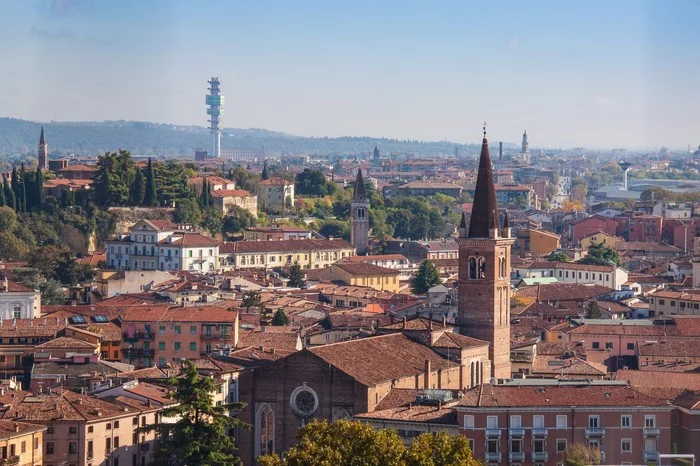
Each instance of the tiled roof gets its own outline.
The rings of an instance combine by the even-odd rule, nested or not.
[[[55,392],[35,396],[30,393],[23,393],[19,399],[15,400],[14,404],[3,413],[3,419],[13,419],[20,418],[27,421],[47,423],[60,419],[67,421],[85,421],[102,420],[117,417],[134,416],[134,410],[125,410],[125,406],[62,389],[60,394]]]
[[[299,339],[297,332],[289,333],[275,333],[262,331],[240,331],[237,348],[256,347],[273,348],[276,350],[281,350],[293,352],[298,350],[297,346]]]
[[[319,239],[300,239],[296,240],[262,241],[244,241],[230,242],[221,244],[219,248],[220,254],[247,253],[263,253],[278,252],[282,254],[289,254],[298,251],[318,251],[348,249],[354,249],[348,242],[342,239],[323,240]]]
[[[254,196],[249,192],[242,189],[235,189],[231,190],[218,190],[212,191],[212,197],[222,198],[225,197],[249,197]]]
[[[700,345],[694,344],[689,345],[686,341],[680,340],[664,340],[653,343],[638,343],[638,356],[659,357],[668,358],[674,360],[687,361],[691,358],[700,358]]]
[[[411,405],[381,410],[376,410],[372,412],[359,414],[353,417],[361,419],[374,420],[401,421],[415,423],[426,423],[453,426],[457,427],[457,414],[453,407],[445,407],[439,408],[433,405],[416,405]]]
[[[163,306],[155,307],[147,307],[131,307],[127,309],[123,316],[123,321],[122,328],[130,322],[206,322],[234,323],[237,315],[237,312],[213,306],[189,307],[176,307],[163,309]]]
[[[283,186],[292,185],[295,183],[279,177],[273,177],[266,180],[259,181],[259,185],[268,186]]]
[[[308,349],[311,353],[342,371],[360,383],[370,387],[380,383],[406,377],[412,377],[424,373],[426,359],[430,361],[432,370],[445,369],[455,364],[442,357],[430,348],[415,342],[400,333],[396,333],[382,336],[378,336],[327,345]]]
[[[587,361],[577,357],[563,359],[558,355],[543,355],[537,354],[533,362],[531,370],[533,374],[546,374],[562,376],[604,376],[608,373],[605,365],[591,361]]]
[[[219,245],[218,242],[210,238],[204,236],[198,233],[179,233],[160,241],[160,244],[181,246],[186,247],[211,247]]]
[[[401,273],[397,270],[388,268],[368,263],[358,262],[360,263],[348,262],[337,262],[331,266],[336,267],[356,277],[367,276],[390,275],[398,275]]]
[[[98,171],[96,166],[91,166],[83,164],[76,164],[74,165],[70,165],[66,167],[62,168],[57,171],[60,173],[64,173],[78,171],[85,171],[94,172]]]
[[[97,345],[73,338],[69,337],[59,337],[38,345],[35,347],[40,350],[61,349],[80,349],[93,350],[97,348]]]
[[[7,280],[7,291],[4,286],[4,280],[0,279],[0,293],[9,292],[34,292],[34,289],[31,288],[11,280]]]
[[[610,266],[591,265],[568,262],[544,261],[536,261],[527,265],[527,269],[557,269],[576,270],[594,272],[614,272],[616,267]]]
[[[443,322],[422,317],[416,317],[408,319],[404,322],[403,320],[389,325],[382,326],[381,329],[396,330],[440,330],[453,328],[454,327],[448,324],[443,326]]]
[[[482,346],[488,346],[489,342],[451,332],[444,332],[435,342],[432,346],[439,348],[459,348],[463,349],[468,348]]]
[[[614,291],[613,289],[598,285],[591,285],[576,283],[555,283],[551,284],[539,284],[535,286],[520,289],[515,292],[515,297],[528,297],[535,298],[540,301],[566,301],[587,300]]]
[[[666,406],[666,402],[645,395],[628,386],[602,385],[556,386],[512,386],[483,384],[468,391],[458,404],[458,408],[481,407],[496,407],[500,408],[515,407],[550,407],[554,406],[577,407],[631,407],[654,406]]]
[[[12,438],[24,435],[29,433],[42,431],[46,429],[47,426],[9,420],[0,420],[0,440],[4,441]]]
[[[346,259],[352,262],[363,262],[382,261],[386,261],[393,260],[398,261],[402,260],[408,263],[408,259],[403,255],[399,254],[386,254],[382,255],[374,255],[356,256],[352,256]]]

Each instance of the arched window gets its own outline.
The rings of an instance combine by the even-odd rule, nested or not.
[[[506,258],[502,256],[499,260],[499,274],[500,278],[507,278],[507,275]]]
[[[483,279],[487,278],[486,277],[486,262],[484,257],[479,257],[478,261],[479,273],[478,278]]]
[[[364,220],[365,216],[365,208],[363,207],[359,207],[357,210],[357,218],[361,220]]]
[[[274,452],[274,438],[275,436],[274,413],[272,409],[269,405],[264,403],[259,406],[256,415],[255,425],[256,431],[255,444],[256,456],[258,456]]]
[[[345,419],[350,418],[350,415],[346,408],[337,408],[333,414],[333,418],[332,420],[334,421],[338,419]]]
[[[476,258],[472,256],[473,257],[469,257],[469,269],[468,278],[471,279],[476,279],[477,277],[477,260]]]

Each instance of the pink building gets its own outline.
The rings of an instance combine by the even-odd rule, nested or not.
[[[594,233],[603,232],[613,236],[616,236],[617,225],[614,219],[609,218],[597,215],[594,215],[580,220],[572,225],[572,244],[578,245],[581,240],[582,239]]]

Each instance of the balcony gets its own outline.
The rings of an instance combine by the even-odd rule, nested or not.
[[[123,354],[125,358],[133,359],[136,358],[150,358],[154,357],[155,351],[154,349],[134,348],[123,348]]]
[[[603,437],[605,434],[605,430],[604,428],[596,427],[590,427],[585,429],[585,433],[586,437]]]
[[[499,452],[488,452],[485,454],[485,458],[487,462],[500,462],[501,460],[501,453]]]
[[[540,452],[532,452],[532,458],[533,462],[547,462],[548,460],[548,452],[544,451]]]
[[[525,453],[523,452],[510,452],[509,455],[509,461],[512,462],[521,462],[525,460]]]
[[[643,429],[643,435],[646,437],[659,437],[660,435],[660,428],[651,427],[647,427]]]
[[[485,434],[487,438],[500,438],[501,436],[501,430],[497,428],[488,428],[485,430]]]
[[[509,431],[509,436],[512,438],[520,438],[524,437],[525,433],[525,429],[523,428],[510,428]]]
[[[148,332],[137,331],[133,332],[123,332],[123,341],[135,341],[143,339],[144,340],[152,340],[156,337],[154,332]]]
[[[659,452],[655,451],[644,451],[643,455],[643,459],[645,463],[652,462],[657,462],[660,460],[660,456]]]
[[[543,438],[547,437],[548,432],[548,428],[532,428],[532,434],[533,438]]]

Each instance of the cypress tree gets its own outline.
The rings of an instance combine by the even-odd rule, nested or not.
[[[261,179],[264,180],[265,180],[269,179],[269,175],[268,171],[267,162],[265,162],[264,165],[261,175]]]
[[[203,181],[202,188],[202,192],[200,198],[200,203],[202,208],[207,208],[210,204],[210,194],[208,180],[207,182],[206,177]]]
[[[137,206],[142,204],[144,202],[145,188],[143,171],[137,168],[132,195],[132,203]]]
[[[145,205],[149,206],[153,206],[157,205],[157,198],[155,178],[152,163],[151,158],[149,158],[145,180],[145,192],[144,201]]]
[[[44,188],[43,189],[44,182],[44,178],[42,170],[38,167],[35,173],[34,187],[35,195],[35,209],[41,209],[44,203],[45,199]]]
[[[16,211],[16,202],[14,193],[6,176],[3,174],[3,188],[4,196],[6,201],[6,205]]]
[[[1,186],[0,187],[0,206],[4,206],[6,205],[6,201],[4,189],[4,184],[5,178],[4,173],[3,175],[3,185]]]

